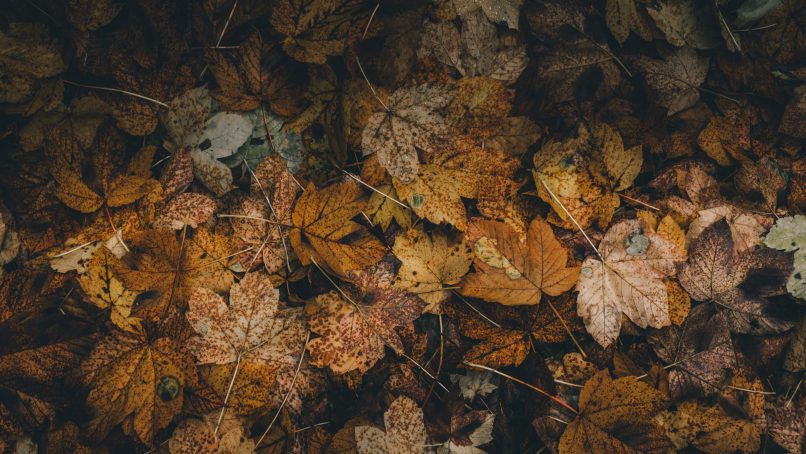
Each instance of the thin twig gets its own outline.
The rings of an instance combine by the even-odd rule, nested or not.
[[[561,399],[552,395],[538,387],[502,372],[490,367],[466,361],[463,361],[463,364],[491,372],[528,387],[533,390],[541,394],[576,414],[579,412]]]
[[[340,170],[360,184],[379,194],[388,199],[408,210],[411,210],[411,208],[397,199],[379,190],[368,184],[358,177],[350,173],[343,169]]]
[[[356,61],[361,73],[369,87],[372,93],[378,101],[387,112],[390,111],[389,107],[384,103],[378,95],[373,86],[369,80],[359,60],[358,56],[356,56]]]
[[[214,435],[216,435],[221,425],[226,411],[226,407],[229,399],[236,379],[239,372],[241,362],[242,358],[242,354],[239,352],[237,356],[234,370],[225,395],[221,410],[218,417],[214,432]]]
[[[604,260],[605,261],[603,257],[596,246],[594,245],[592,241],[573,216],[567,209],[564,205],[551,190],[546,183],[542,178],[540,181],[542,185],[552,198],[563,210],[582,234],[592,248],[599,257],[604,264]]]
[[[170,106],[163,102],[149,97],[132,92],[124,90],[106,87],[91,85],[87,85],[74,82],[62,79],[63,82],[72,85],[85,88],[107,91],[120,93],[139,98],[159,105],[166,108],[170,108]]]
[[[646,207],[653,210],[657,211],[661,211],[660,209],[656,207],[642,201],[638,199],[636,199],[621,193],[618,193],[618,195],[630,201]]]
[[[380,3],[378,3],[373,10],[366,25],[361,39],[365,39],[368,32],[371,24],[380,6]]]
[[[272,420],[255,444],[255,450],[259,446],[271,429],[279,416],[290,395],[294,388],[295,382],[300,371],[310,338],[310,329],[307,333],[305,342],[293,377],[288,390],[285,395],[284,398],[276,412]]]
[[[577,388],[582,388],[585,386],[577,384],[569,382],[554,378],[554,382],[567,386]]]
[[[484,319],[490,323],[498,328],[502,328],[503,326],[489,318],[469,302],[462,297],[459,293],[454,291],[453,293],[463,302],[474,311]]]
[[[62,257],[78,250],[84,247],[96,242],[96,240],[93,240],[75,247],[69,250],[65,251],[53,256],[53,258],[57,258]]]

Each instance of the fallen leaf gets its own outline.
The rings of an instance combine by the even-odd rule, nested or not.
[[[138,294],[125,288],[120,280],[114,274],[112,267],[116,261],[109,249],[103,247],[97,250],[88,264],[86,272],[79,277],[79,282],[83,291],[92,304],[101,309],[111,309],[111,321],[122,330],[137,334],[144,332],[139,320],[132,316],[132,309]]]
[[[216,202],[208,197],[201,194],[193,193],[182,193],[171,200],[159,212],[153,226],[158,229],[163,228],[176,230],[180,230],[187,226],[195,229],[211,219],[216,209]]]
[[[613,35],[620,44],[624,44],[632,31],[645,41],[650,41],[653,36],[651,25],[646,17],[633,0],[607,0],[606,4],[605,15],[606,24]]]
[[[652,452],[668,450],[670,446],[662,432],[652,421],[652,417],[667,405],[661,393],[647,384],[630,377],[611,379],[608,370],[597,372],[586,384],[579,395],[579,414],[566,428],[560,440],[559,449],[564,453]]]
[[[584,319],[587,330],[601,346],[607,347],[618,338],[621,327],[621,313],[626,314],[637,326],[658,328],[670,325],[668,294],[663,279],[675,274],[675,263],[683,259],[683,255],[671,241],[653,232],[643,230],[637,220],[621,221],[609,229],[600,243],[599,248],[601,260],[594,257],[587,258],[582,264],[577,288],[579,292],[578,303],[578,313]]]
[[[87,398],[87,405],[94,411],[94,418],[91,424],[91,432],[100,440],[116,425],[131,417],[133,433],[142,443],[151,444],[156,432],[168,425],[182,409],[184,388],[195,385],[197,378],[190,356],[174,341],[168,338],[161,338],[149,343],[140,338],[117,335],[104,338],[83,362],[81,368],[83,383],[91,389]]]
[[[772,248],[788,252],[794,252],[794,268],[787,282],[787,290],[794,296],[806,301],[806,216],[802,215],[796,215],[778,219],[775,224],[770,230],[764,239],[764,244]]]
[[[678,404],[675,411],[662,413],[656,416],[656,421],[664,428],[678,450],[690,445],[708,454],[715,454],[729,452],[737,452],[748,453],[757,452],[761,443],[761,428],[746,419],[730,417],[718,406],[708,407],[697,401],[686,401]]]
[[[422,453],[427,439],[427,434],[423,420],[423,412],[415,402],[404,395],[394,400],[384,414],[385,431],[372,426],[355,426],[356,449],[359,454],[394,453],[409,454]]]
[[[671,116],[694,105],[700,98],[699,87],[705,80],[708,69],[708,58],[700,57],[691,47],[683,47],[669,54],[661,60],[657,60],[642,56],[636,62],[636,68],[645,76],[647,84],[657,97],[657,103],[661,106],[667,108],[667,115]]]
[[[451,95],[443,86],[421,85],[415,87],[399,89],[392,94],[386,104],[387,110],[373,114],[368,120],[362,136],[361,146],[365,155],[377,153],[381,165],[393,176],[404,182],[410,182],[416,175],[419,165],[419,159],[417,155],[417,148],[429,153],[434,151],[435,141],[448,130],[443,115],[438,111],[450,103]]]
[[[297,201],[291,218],[295,228],[290,233],[290,242],[301,262],[306,265],[315,261],[321,266],[326,266],[343,276],[350,270],[360,270],[379,261],[385,252],[384,246],[367,232],[361,225],[351,220],[365,208],[366,202],[359,187],[353,180],[334,184],[319,191],[311,184]]]
[[[473,242],[475,272],[469,274],[463,279],[461,294],[507,305],[535,305],[539,303],[543,294],[556,296],[572,288],[579,276],[578,267],[567,267],[567,252],[556,239],[548,223],[539,217],[531,222],[525,240],[507,224],[490,221],[476,221],[471,224],[467,236]]]
[[[664,34],[668,42],[677,47],[690,46],[697,49],[710,49],[717,46],[720,41],[717,33],[718,27],[715,23],[715,18],[709,14],[705,14],[695,0],[664,0],[646,8],[647,12],[657,26]]]
[[[403,263],[399,270],[396,285],[417,295],[428,304],[425,310],[432,313],[442,313],[441,304],[450,297],[451,291],[444,288],[456,285],[469,270],[471,262],[471,251],[463,240],[452,239],[445,235],[436,233],[430,236],[417,229],[412,229],[397,237],[392,250],[395,256]]]

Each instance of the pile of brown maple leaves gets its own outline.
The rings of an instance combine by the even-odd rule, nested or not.
[[[24,453],[437,453],[806,452],[806,55],[806,3],[802,0],[148,0],[31,0],[5,7],[0,16],[0,351],[0,451]]]

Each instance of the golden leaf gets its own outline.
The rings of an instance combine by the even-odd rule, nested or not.
[[[142,328],[139,320],[131,315],[132,309],[138,294],[126,289],[120,280],[116,278],[112,270],[112,266],[117,260],[106,247],[101,247],[94,254],[87,267],[87,271],[78,278],[82,289],[92,304],[102,309],[111,309],[111,321],[121,329],[133,333],[142,333]]]

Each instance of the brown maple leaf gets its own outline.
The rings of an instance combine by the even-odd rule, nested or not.
[[[575,419],[567,426],[560,440],[560,452],[569,453],[657,452],[669,451],[670,444],[661,430],[650,419],[667,405],[661,392],[632,377],[611,379],[608,370],[599,372],[586,382],[579,396],[579,412]]]
[[[557,240],[549,224],[538,216],[531,223],[525,239],[520,236],[513,228],[504,223],[482,220],[475,221],[469,226],[468,237],[473,243],[475,272],[468,274],[463,280],[461,294],[507,305],[537,305],[543,294],[556,296],[572,288],[579,276],[579,268],[567,266],[567,252]]]
[[[342,276],[352,270],[360,270],[378,262],[385,252],[385,247],[359,224],[351,220],[365,208],[366,202],[357,183],[349,180],[319,190],[311,183],[297,201],[291,217],[294,228],[290,233],[290,242],[301,262],[305,265],[315,262],[321,266],[326,266]]]
[[[91,389],[86,404],[92,409],[94,416],[90,429],[95,439],[103,439],[111,428],[127,419],[131,421],[128,425],[132,434],[145,444],[151,444],[156,431],[167,426],[182,409],[184,388],[196,385],[197,377],[190,355],[174,341],[168,338],[161,338],[149,343],[144,338],[115,335],[102,339],[81,365],[82,382]]]
[[[401,289],[391,287],[392,276],[389,270],[379,266],[375,272],[352,272],[347,275],[357,286],[356,290],[342,295],[332,292],[318,296],[305,305],[311,331],[321,336],[312,340],[308,345],[312,364],[319,367],[329,367],[333,372],[341,374],[356,370],[365,372],[384,356],[384,346],[388,346],[398,354],[404,354],[405,347],[395,328],[408,325],[421,315],[426,305],[420,298]]]
[[[778,287],[783,287],[792,269],[792,259],[787,254],[770,249],[736,251],[734,237],[727,221],[722,219],[705,228],[696,240],[691,244],[688,261],[680,267],[679,276],[680,283],[693,299],[708,302],[713,301],[726,309],[731,331],[739,333],[764,334],[779,333],[789,329],[795,324],[775,313],[775,308],[764,297],[775,293]],[[740,287],[744,282],[754,283],[746,288]]]

